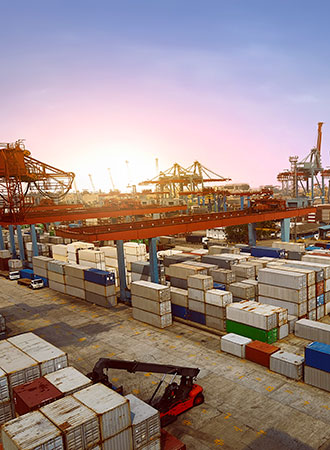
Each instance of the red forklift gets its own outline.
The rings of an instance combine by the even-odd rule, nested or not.
[[[120,393],[124,392],[122,387],[117,388],[110,383],[109,376],[104,371],[110,369],[126,370],[130,373],[141,372],[163,373],[163,376],[151,398],[148,403],[160,412],[161,424],[164,426],[176,420],[177,416],[191,408],[204,402],[203,388],[193,382],[201,369],[169,365],[120,360],[105,358],[100,358],[94,367],[92,372],[86,375],[95,383],[100,382]],[[163,394],[159,399],[155,400],[156,396],[160,389],[165,379],[166,375],[172,375],[171,381],[165,389]],[[176,376],[181,376],[180,384],[173,382]]]

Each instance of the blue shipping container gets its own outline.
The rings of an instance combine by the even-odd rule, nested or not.
[[[317,296],[316,301],[317,299],[317,306],[320,306],[324,304],[324,294],[320,294],[322,295]]]
[[[84,277],[85,281],[87,281],[106,286],[113,285],[115,284],[115,274],[113,273],[109,273],[109,272],[97,269],[86,269],[88,270],[84,270]]]
[[[34,279],[34,274],[32,269],[22,269],[18,272],[20,272],[20,278],[24,278],[32,280]]]
[[[268,247],[254,246],[256,247],[251,247],[251,255],[257,257],[265,257],[280,258],[284,258],[285,256],[285,252],[283,249]]]
[[[306,346],[305,351],[305,365],[330,373],[330,345],[318,342],[313,342]]]
[[[250,253],[251,251],[251,247],[249,246],[245,247],[240,248],[240,253]]]
[[[206,319],[205,314],[204,314],[194,311],[189,310],[189,319],[190,321],[198,323],[204,325],[206,324]]]
[[[213,287],[214,289],[223,290],[224,290],[225,292],[226,288],[225,284],[219,283],[214,282]]]
[[[172,311],[172,315],[176,317],[179,317],[183,319],[189,319],[189,310],[182,306],[173,304],[171,305]]]

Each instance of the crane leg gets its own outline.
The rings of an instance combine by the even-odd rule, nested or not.
[[[118,268],[119,273],[120,293],[120,300],[125,303],[127,299],[126,294],[127,285],[126,284],[126,275],[125,262],[124,253],[123,240],[117,240],[116,243],[117,250]]]
[[[0,250],[4,250],[5,249],[3,237],[3,230],[1,225],[0,228]]]
[[[18,243],[20,255],[20,259],[23,263],[25,259],[25,255],[24,246],[22,234],[21,227],[20,225],[17,225],[17,231]]]
[[[256,228],[255,223],[249,223],[248,225],[248,229],[249,245],[254,246],[256,245]]]
[[[158,263],[157,252],[156,242],[156,238],[152,238],[150,239],[149,240],[149,257],[150,265],[151,281],[155,283],[159,283]]]
[[[290,218],[286,218],[281,220],[281,238],[282,242],[289,242],[290,240]]]
[[[37,236],[34,223],[33,225],[30,225],[30,230],[32,241],[32,252],[33,256],[37,256],[39,255],[37,241]]]
[[[15,244],[14,227],[13,225],[9,225],[9,230],[10,244],[12,256],[12,258],[16,259],[17,256]]]

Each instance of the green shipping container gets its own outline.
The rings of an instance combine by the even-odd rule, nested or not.
[[[247,325],[226,319],[226,329],[227,333],[233,333],[256,340],[271,344],[277,341],[277,328],[267,331],[260,329]]]

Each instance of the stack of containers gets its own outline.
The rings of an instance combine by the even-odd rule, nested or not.
[[[56,245],[52,245],[52,255],[55,260],[66,262],[68,261],[68,250],[67,245],[62,244],[58,244]]]
[[[94,245],[90,243],[82,242],[77,241],[67,245],[68,255],[68,262],[71,263],[78,263],[78,251],[82,249],[94,249]]]
[[[49,241],[50,243],[55,245],[62,244],[64,243],[64,239],[62,237],[58,236],[54,236],[56,235],[52,236],[49,236]]]
[[[270,360],[271,356],[279,350],[279,348],[270,344],[256,340],[246,345],[245,351],[245,355],[246,359],[255,362],[268,368],[270,368]]]
[[[40,369],[39,365],[36,361],[20,350],[8,341],[2,340],[4,341],[0,341],[0,383],[1,389],[0,402],[0,417],[3,423],[9,419],[14,417],[13,388],[36,379],[40,377]],[[9,394],[8,394],[6,385],[8,388]]]
[[[170,255],[166,255],[163,260],[164,267],[168,267],[171,265],[184,262],[199,261],[200,257],[196,255],[191,255],[193,254],[179,252],[179,253],[174,254]]]
[[[38,410],[61,431],[63,436],[64,445],[66,449],[86,449],[94,447],[100,443],[100,434],[99,423],[97,414],[88,407],[84,405],[72,396],[67,396],[42,407]]]
[[[66,264],[64,268],[65,274],[66,293],[75,297],[80,298],[86,300],[85,283],[84,272],[86,269],[79,265],[74,263],[69,263],[71,264]]]
[[[142,280],[147,281],[151,281],[150,263],[146,261],[137,261],[135,262],[131,262],[131,282]],[[164,266],[160,264],[158,266],[158,273],[159,279],[161,284],[165,284],[165,277]]]
[[[100,383],[98,383],[75,393],[71,396],[94,413],[98,420],[98,428],[100,431],[100,437],[102,450],[123,449],[132,449],[132,438],[131,415],[129,401],[124,397]]]
[[[124,396],[129,401],[131,413],[132,426],[133,448],[135,450],[156,450],[161,448],[160,441],[161,430],[160,425],[160,418],[159,411],[149,405],[131,394]]]
[[[41,278],[43,281],[45,286],[48,286],[48,262],[52,261],[52,258],[50,258],[46,256],[35,256],[32,258],[33,270],[33,271],[36,277]]]
[[[23,262],[19,259],[9,259],[8,261],[8,265],[9,271],[15,271],[19,270],[23,268]]]
[[[220,268],[227,269],[231,270],[233,265],[238,264],[239,259],[239,255],[223,254],[221,255],[203,255],[201,259],[202,261],[203,262],[216,265]]]
[[[267,268],[259,270],[258,278],[259,302],[280,307],[287,309],[289,314],[299,317],[304,317],[307,313],[307,288],[306,275],[300,273],[288,272],[276,269]]]
[[[228,292],[229,290],[233,295],[233,301],[236,302],[240,302],[243,300],[256,300],[255,297],[255,288],[253,285],[241,282],[235,282],[230,284],[227,288]]]
[[[111,308],[117,304],[116,292],[115,279],[115,275],[116,274],[92,268],[84,271],[84,275],[85,295],[86,300],[97,305]]]
[[[209,252],[208,250],[209,255],[215,255],[225,253],[235,254],[239,254],[240,252],[239,248],[234,247],[230,247],[218,245],[211,245],[209,248]]]
[[[324,305],[324,295],[318,295],[317,297],[317,292],[321,290],[323,291],[323,282],[316,283],[316,276],[315,271],[309,268],[303,267],[293,267],[288,264],[280,265],[276,265],[276,263],[271,263],[267,266],[270,268],[273,268],[287,272],[292,272],[304,274],[306,275],[307,297],[307,318],[313,320],[317,320],[317,306],[320,301]]]
[[[124,252],[127,265],[127,268],[130,272],[131,268],[131,264],[132,262],[141,261],[146,261],[147,258],[146,245],[142,243],[131,242],[127,242],[125,243],[124,244]]]
[[[241,263],[232,266],[232,270],[235,275],[236,275],[236,279],[237,281],[241,281],[247,279],[251,279],[255,280],[256,276],[256,270],[255,265],[247,263]]]
[[[205,322],[206,326],[216,329],[220,331],[226,331],[226,306],[231,303],[233,300],[232,293],[216,289],[206,290],[205,297]]]
[[[0,315],[0,340],[5,338],[6,336],[6,321],[5,317],[1,314]]]
[[[280,248],[276,248],[260,246],[255,246],[250,248],[251,256],[260,257],[281,258],[285,258],[285,250],[284,250]]]
[[[69,366],[55,372],[49,373],[43,377],[61,392],[62,396],[70,395],[74,393],[91,385],[92,381],[87,377],[76,369],[73,367]]]
[[[330,392],[330,345],[318,342],[313,342],[305,347],[305,365],[304,378],[306,383],[327,391]]]
[[[131,298],[133,309],[133,318],[138,320],[160,328],[164,328],[172,324],[171,301],[171,294],[170,287],[142,280],[131,283]]]
[[[101,247],[101,251],[104,253],[105,257],[105,262],[106,268],[108,267],[112,267],[118,269],[117,249],[116,247],[110,246],[103,246],[105,247]],[[126,260],[125,262],[125,267],[126,265]]]
[[[3,271],[8,271],[9,269],[9,261],[11,258],[11,254],[9,250],[0,250],[0,270]]]
[[[273,306],[251,301],[243,301],[239,303],[234,303],[227,305],[227,314],[226,327],[227,331],[264,342],[271,343],[275,342],[278,338],[278,328],[284,325],[287,325],[287,311],[283,308],[278,308]]]
[[[309,255],[307,254],[302,257],[302,261],[311,264],[322,264],[324,271],[324,286],[323,290],[324,300],[324,310],[321,304],[318,305],[317,312],[317,317],[318,319],[323,317],[322,314],[324,311],[323,315],[330,314],[330,262],[329,257],[323,256]]]
[[[218,283],[223,284],[225,289],[228,289],[228,286],[233,283],[236,282],[236,276],[232,270],[219,268],[215,270],[211,270],[209,274],[213,279],[215,283]]]
[[[295,354],[289,353],[281,350],[271,354],[270,359],[270,370],[283,375],[289,378],[297,380],[301,380],[303,376],[304,361],[304,357]]]
[[[58,428],[39,411],[34,411],[19,417],[7,423],[2,427],[1,434],[3,449],[14,450],[27,449],[31,450],[38,449],[50,449],[63,450],[65,449],[61,430]]]
[[[227,334],[221,338],[221,351],[228,353],[241,358],[245,359],[245,349],[246,345],[252,342],[252,340],[243,336],[238,335],[234,333],[229,333]]]
[[[295,335],[302,338],[323,343],[330,345],[330,325],[325,323],[316,322],[309,320],[305,319],[301,319],[296,322],[295,327]]]
[[[216,270],[218,268],[216,265],[212,264],[205,263],[192,260],[194,261],[190,261],[187,263],[191,266],[195,266],[206,269],[207,273],[207,275],[210,275],[210,273],[212,270]]]
[[[246,280],[242,280],[241,283],[251,286],[253,286],[254,290],[254,294],[253,298],[257,300],[258,298],[259,293],[258,286],[258,281],[253,279],[244,279]]]
[[[171,300],[171,302],[172,316],[177,317],[184,319],[189,319],[188,298],[188,291],[186,290],[170,286]]]
[[[28,262],[32,262],[33,252],[32,242],[27,242],[26,245],[26,258]],[[40,255],[42,255],[47,256],[47,252],[48,252],[47,248],[45,244],[37,243],[38,253]]]
[[[177,287],[183,289],[188,289],[187,280],[188,276],[198,274],[207,275],[207,270],[203,267],[192,265],[190,265],[188,261],[183,263],[179,263],[173,264],[165,268],[165,275],[169,277],[170,283],[172,286]]]
[[[49,288],[53,289],[54,290],[65,294],[66,292],[65,277],[65,262],[61,261],[51,260],[47,262],[48,276],[48,280]]]
[[[68,366],[68,358],[67,354],[58,348],[31,332],[27,332],[7,339],[7,341],[22,351],[31,358],[32,358],[39,363],[41,376],[51,373]]]
[[[103,252],[99,250],[91,249],[81,249],[83,250],[78,250],[78,263],[83,267],[90,267],[102,270],[106,269],[105,261],[105,257]]]
[[[303,243],[289,242],[276,241],[272,243],[272,247],[275,248],[280,248],[286,251],[287,255],[288,255],[288,259],[301,260],[302,256],[305,252],[305,244]]]
[[[206,315],[205,317],[206,309],[205,297],[207,290],[213,289],[213,278],[207,275],[196,274],[187,277],[188,294],[188,298],[189,320],[205,325],[206,325]]]

